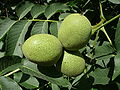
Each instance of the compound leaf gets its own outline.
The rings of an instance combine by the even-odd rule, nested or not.
[[[48,19],[57,12],[59,11],[60,13],[60,10],[63,11],[69,10],[68,6],[64,4],[60,3],[54,3],[50,5],[46,8],[44,15],[45,13],[46,18]]]
[[[2,90],[22,90],[22,89],[15,81],[8,77],[1,76],[0,79],[0,83]]]
[[[57,78],[50,77],[40,72],[37,67],[37,64],[35,64],[27,60],[24,60],[23,65],[21,68],[21,69],[23,72],[32,76],[35,76],[42,79],[50,82],[64,87],[67,87],[72,84],[68,83],[70,82],[68,81],[62,77],[55,77]]]
[[[117,27],[115,35],[115,44],[117,51],[120,51],[120,45],[119,47],[120,43],[120,18],[117,25]]]
[[[22,57],[23,56],[21,48],[22,43],[23,44],[26,32],[28,31],[28,28],[31,23],[32,22],[28,22],[27,20],[22,20],[13,25],[13,28],[12,26],[8,33],[6,43],[6,55],[14,55]]]
[[[114,59],[115,64],[113,78],[112,76],[113,81],[119,74],[120,76],[120,52],[118,52]]]
[[[44,12],[46,8],[46,6],[44,5],[37,5],[33,6],[33,8],[31,10],[31,14],[33,18],[36,18],[43,13],[44,13]]]
[[[16,11],[17,15],[19,18],[19,20],[23,18],[31,9],[34,5],[34,4],[28,1],[27,1],[23,3],[22,3],[16,7]]]
[[[0,25],[0,41],[10,29],[13,25],[13,23],[14,25],[16,21],[12,20],[8,18],[7,18],[1,22]]]
[[[42,22],[44,21],[40,22],[36,22],[32,29],[31,34],[31,35],[43,33],[48,33],[48,22]]]

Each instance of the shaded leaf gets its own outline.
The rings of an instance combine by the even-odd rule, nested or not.
[[[94,86],[96,84],[104,84],[102,85],[108,84],[108,83],[110,79],[109,77],[108,79],[108,76],[109,68],[103,69],[98,68],[96,69],[94,70],[96,71],[91,72],[89,75],[93,77],[94,77],[94,84],[93,82]]]
[[[84,75],[84,73],[81,74],[75,78],[73,82],[72,81],[72,85],[76,84]]]
[[[63,19],[72,13],[64,13],[60,15],[59,18],[60,22],[62,20],[65,20]]]
[[[12,64],[20,63],[21,62],[21,58],[20,58],[16,56],[6,56],[1,58],[0,59],[0,71],[1,71],[8,67],[9,66],[14,65]]]
[[[50,24],[50,33],[55,36],[57,37],[58,35],[58,31],[60,24],[60,22],[54,22]]]
[[[115,44],[117,51],[120,51],[120,18],[117,25],[117,27],[115,35]]]
[[[114,50],[111,46],[110,43],[105,41],[102,46],[97,46],[95,49],[95,53],[94,58],[97,58],[103,56],[108,55],[114,52]]]
[[[45,75],[40,72],[37,67],[37,64],[35,64],[27,60],[24,60],[23,65],[21,68],[21,69],[23,72],[32,76],[35,76],[42,79],[50,82],[61,86],[66,87],[72,84],[68,83],[70,82],[68,81],[62,77],[57,78],[53,78]]]
[[[21,61],[21,58],[20,58],[16,56],[4,56],[6,57],[2,57],[0,60],[0,72],[1,70],[0,75],[2,75],[16,69],[19,67],[20,67],[21,63],[20,65]]]
[[[106,66],[107,66],[107,65],[112,57],[114,57],[114,55],[112,54],[108,55],[106,55],[95,59],[97,60],[96,63],[97,64],[103,67]]]
[[[31,76],[29,79],[24,82],[20,83],[20,85],[28,89],[32,89],[37,88],[39,87],[39,83],[37,79],[36,78]]]
[[[113,81],[119,74],[120,76],[120,52],[118,52],[114,59],[115,64],[113,78],[112,76]]]
[[[23,74],[22,72],[17,72],[19,73],[14,73],[14,79],[17,83],[20,82],[21,78],[22,78]]]
[[[97,90],[99,89],[92,88],[89,90]]]
[[[37,5],[33,6],[33,8],[31,10],[31,14],[33,18],[36,18],[43,13],[44,13],[44,12],[46,8],[46,6],[44,5]]]
[[[120,83],[116,83],[118,87],[118,90],[120,90]]]
[[[14,55],[22,57],[23,56],[21,48],[22,43],[23,44],[26,32],[28,31],[28,28],[31,23],[32,22],[28,22],[27,20],[22,20],[20,21],[13,25],[13,26],[8,33],[6,43],[6,55]]]
[[[8,18],[5,19],[5,20],[0,23],[0,41],[9,30],[13,25],[14,24],[17,22]]]
[[[0,71],[0,75],[3,75],[11,71],[16,70],[22,65],[21,63],[17,63],[17,64],[12,65],[3,70],[2,71],[1,73]]]
[[[60,3],[54,3],[50,5],[46,8],[44,15],[45,13],[46,18],[48,19],[57,12],[61,10],[64,11],[69,10],[68,6],[64,4]]]
[[[36,22],[32,29],[31,34],[31,35],[43,33],[48,33],[48,22]]]
[[[115,4],[120,4],[120,0],[107,0]]]
[[[0,44],[0,48],[1,50],[3,46],[3,42],[1,40]]]
[[[85,74],[84,76],[82,76],[80,80],[76,82],[73,86],[74,89],[75,87],[75,90],[90,90],[91,86],[93,83],[93,77],[89,76],[88,78]]]
[[[31,9],[34,5],[34,4],[28,1],[25,2],[20,4],[16,9],[17,16],[19,17],[19,20],[23,18]]]
[[[4,57],[5,56],[5,52],[0,52],[0,58]]]
[[[54,84],[52,84],[52,90],[59,90],[61,89],[57,86],[59,85]]]
[[[0,79],[0,83],[2,90],[22,90],[22,89],[15,81],[8,77],[1,76]]]

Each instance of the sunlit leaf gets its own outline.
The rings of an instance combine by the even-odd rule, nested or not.
[[[32,22],[28,22],[27,20],[22,20],[20,21],[13,25],[13,26],[8,33],[6,43],[6,55],[14,55],[22,57],[23,55],[21,49],[21,45],[23,44],[26,32],[28,31],[28,28],[31,23]]]

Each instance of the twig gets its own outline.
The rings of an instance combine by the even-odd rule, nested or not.
[[[55,20],[46,20],[36,19],[32,19],[27,21],[42,21],[53,22],[59,22]]]
[[[98,30],[111,22],[120,17],[120,14],[118,14],[118,15],[107,21],[103,24],[94,29],[93,28],[93,33],[91,34],[93,34]]]
[[[19,71],[21,70],[19,68],[5,75],[3,75],[7,77]]]

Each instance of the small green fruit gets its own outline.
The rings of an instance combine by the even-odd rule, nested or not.
[[[84,16],[80,14],[76,13],[75,14],[71,14],[66,17],[63,21],[58,32],[58,38],[61,42],[63,44],[64,48],[68,50],[73,51],[77,50],[85,46],[88,42],[90,38],[92,29],[90,21]]]
[[[61,65],[61,72],[67,76],[72,77],[72,76],[76,76],[82,73],[85,67],[85,60],[81,57],[77,55],[70,53],[69,53],[65,51],[64,50],[64,54],[63,59]]]
[[[23,54],[24,54],[26,58],[27,58],[31,61],[41,65],[42,66],[50,66],[56,63],[57,63],[57,62],[61,56],[62,54],[62,44],[60,42],[55,36],[47,34],[38,34],[34,35],[27,39],[24,43],[22,47]]]

